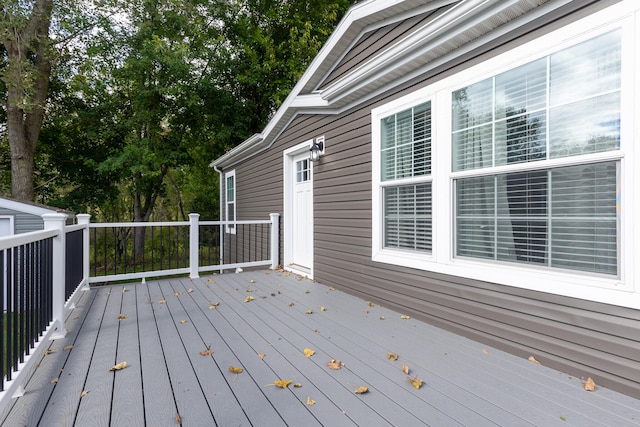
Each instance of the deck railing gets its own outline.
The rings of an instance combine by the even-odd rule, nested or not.
[[[90,215],[78,214],[76,225],[66,226],[66,214],[47,214],[43,216],[45,225],[44,230],[0,238],[0,306],[4,308],[0,321],[0,365],[3,374],[0,380],[0,412],[15,397],[21,395],[22,383],[37,366],[36,362],[44,354],[47,340],[62,338],[66,333],[64,327],[65,311],[74,304],[76,297],[91,283],[97,283],[186,274],[195,279],[201,272],[230,270],[255,266],[277,267],[279,260],[279,214],[271,214],[269,220],[251,221],[199,221],[199,214],[190,214],[189,222],[117,223],[90,223]]]

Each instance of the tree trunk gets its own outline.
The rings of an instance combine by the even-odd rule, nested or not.
[[[7,88],[6,106],[7,116],[7,132],[11,151],[12,173],[12,197],[19,200],[34,201],[34,155],[44,116],[46,98],[48,94],[51,63],[49,52],[49,33],[53,4],[53,0],[36,0],[31,15],[22,27],[10,28],[3,33],[2,42],[7,52],[8,64],[4,77]]]

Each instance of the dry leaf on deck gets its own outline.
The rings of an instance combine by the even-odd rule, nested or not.
[[[304,355],[308,358],[315,354],[315,351],[309,348],[305,348],[303,351]]]
[[[182,292],[176,291],[175,293],[174,291],[174,296],[178,296],[182,294]]]
[[[417,378],[417,376],[413,378],[409,377],[407,377],[410,382],[416,389],[420,389],[420,388],[423,384],[423,380]]]
[[[175,417],[177,424],[182,424],[182,420],[180,414],[178,413],[176,413]]]
[[[206,350],[200,352],[199,354],[203,356],[210,356],[214,353],[213,352],[210,347],[209,345]]]
[[[321,306],[320,309],[322,311],[327,311],[327,308],[325,306]]]
[[[294,302],[291,302],[287,305],[291,307],[295,305]]]
[[[539,365],[540,365],[542,364],[533,357],[535,356],[529,356],[528,360],[533,363]]]
[[[192,290],[191,288],[187,290],[187,293],[192,293],[193,292],[193,288]]]
[[[410,319],[410,316],[406,315],[403,315],[399,318],[404,319]]]
[[[385,317],[384,316],[380,316],[380,320],[385,320]]]
[[[63,350],[70,350],[74,348],[74,346],[72,345],[68,345],[64,347]]]
[[[209,277],[208,282],[213,283],[211,282],[215,282],[215,280],[214,280],[210,278]]]
[[[44,354],[47,355],[54,353],[55,352],[51,349],[46,349],[48,350],[45,350]]]
[[[388,359],[391,361],[396,361],[398,359],[398,355],[395,353],[388,352],[387,355]]]
[[[335,288],[333,287],[329,287],[329,291],[335,291]]]
[[[235,374],[238,374],[243,372],[243,368],[239,367],[235,367],[231,365],[230,365],[228,369],[231,372]]]
[[[306,311],[306,314],[313,314],[313,310],[311,309],[310,309]]]
[[[305,294],[309,294],[311,292],[309,290],[305,290],[304,292]]]
[[[187,320],[180,320],[180,323],[183,324],[187,323]]]
[[[369,301],[367,303],[369,307],[374,307],[375,305],[375,304]]]
[[[312,406],[317,402],[314,400],[309,397],[307,397],[306,405],[307,404],[308,406]]]
[[[128,290],[124,287],[123,286],[122,293],[128,292],[126,291]]]
[[[368,387],[364,386],[361,386],[355,390],[354,393],[357,394],[363,394],[369,392]]]
[[[255,283],[255,280],[252,279],[248,282],[251,283]]]
[[[402,369],[403,373],[405,373],[407,376],[409,373],[409,367],[406,365],[402,365]]]
[[[163,299],[158,302],[160,304],[165,304],[166,302],[167,301]]]
[[[253,301],[254,299],[254,297],[252,296],[247,296],[244,301],[245,303],[248,302]]]
[[[124,314],[119,314],[117,318],[118,318],[118,320],[126,319],[128,317]]]
[[[59,379],[58,377],[54,378],[50,381],[51,384],[55,384],[58,383]]]
[[[80,397],[82,398],[88,394],[89,392],[89,390],[84,390],[81,392],[81,396]]]
[[[260,353],[259,352],[258,357],[261,357],[259,358],[264,359],[265,355],[266,354]]]
[[[483,354],[487,355],[490,353],[485,349],[483,349],[482,352]]]
[[[584,383],[583,381],[583,386],[586,391],[596,391],[596,385],[592,378],[589,377]]]
[[[302,384],[300,383],[294,383],[293,386],[295,388],[301,388],[302,386]]]
[[[278,387],[283,389],[288,387],[288,386],[291,382],[291,380],[275,380],[273,384]]]
[[[344,365],[340,361],[335,359],[331,359],[327,364],[328,367],[333,370],[338,370]]]
[[[113,366],[108,370],[111,371],[118,371],[123,369],[126,368],[127,364],[126,360]]]

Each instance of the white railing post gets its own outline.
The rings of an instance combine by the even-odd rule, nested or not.
[[[63,338],[66,334],[64,326],[65,283],[65,272],[66,241],[65,222],[67,218],[66,214],[59,213],[43,214],[44,226],[46,230],[53,229],[58,230],[58,234],[53,238],[52,259],[52,265],[53,269],[52,274],[52,315],[53,319],[52,326],[56,331],[51,335],[50,340]]]
[[[276,270],[279,265],[279,221],[280,213],[270,213],[271,227],[270,245],[271,261],[271,269]]]
[[[89,245],[90,234],[89,227],[91,215],[89,214],[77,214],[77,223],[86,227],[83,230],[83,248],[82,250],[83,273],[82,290],[89,290],[90,261],[90,243]]]
[[[199,278],[199,218],[200,214],[196,213],[189,213],[190,229],[190,248],[189,252],[190,266],[190,278]]]

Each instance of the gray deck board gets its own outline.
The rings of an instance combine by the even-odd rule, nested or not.
[[[591,394],[583,390],[580,380],[412,319],[402,320],[399,313],[304,279],[271,271],[253,271],[240,274],[217,275],[198,279],[171,279],[127,285],[100,287],[85,292],[67,319],[67,337],[50,342],[53,353],[43,357],[27,385],[26,394],[14,402],[5,419],[0,419],[2,426],[63,426],[178,425],[176,413],[184,426],[384,426],[525,425],[640,426],[640,401],[603,388]],[[426,383],[419,389],[413,388],[400,368],[405,364]],[[271,385],[275,379],[289,379],[303,386],[281,389]],[[334,372],[325,363],[333,358],[342,360],[346,366]],[[107,369],[126,359],[128,368],[114,373]],[[369,387],[369,394],[357,395],[352,392],[361,385]],[[244,371],[237,375],[228,371],[229,365],[242,367]],[[308,347],[317,353],[307,359],[302,351]],[[387,351],[399,354],[397,362],[388,360]],[[210,344],[212,356],[199,355]],[[306,405],[308,396],[317,402],[312,406]],[[214,302],[221,302],[215,309],[208,308]],[[244,302],[247,296],[254,296],[254,301]],[[50,383],[60,373],[58,383]],[[117,319],[121,312],[128,318]],[[62,349],[72,343],[72,350]],[[83,390],[90,392],[81,398]]]

